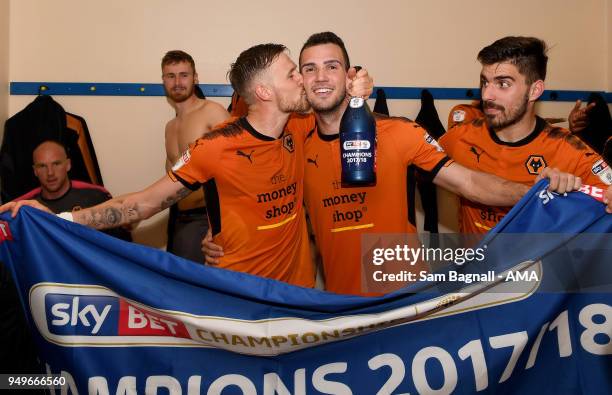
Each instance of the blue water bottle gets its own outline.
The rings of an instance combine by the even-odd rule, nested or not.
[[[341,174],[341,182],[343,187],[360,186],[372,186],[376,184],[376,127],[375,120],[366,101],[360,97],[352,97],[342,117],[340,125],[340,149],[342,169]]]

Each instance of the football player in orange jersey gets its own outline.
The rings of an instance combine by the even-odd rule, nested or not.
[[[545,120],[536,116],[535,103],[544,91],[547,61],[546,46],[543,41],[532,37],[505,37],[482,49],[477,56],[482,65],[480,80],[484,117],[456,123],[440,139],[440,143],[451,158],[469,168],[497,175],[506,179],[529,186],[548,168],[554,167],[581,178],[582,182],[597,188],[599,194],[604,195],[608,213],[612,211],[612,190],[609,186],[612,182],[612,172],[601,157],[568,131],[548,124]],[[460,228],[463,233],[484,233],[496,225],[510,208],[478,203],[471,199],[461,198]]]

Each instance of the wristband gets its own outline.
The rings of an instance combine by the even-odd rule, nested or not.
[[[72,222],[74,222],[72,213],[70,212],[64,212],[57,214],[57,216],[65,220]]]

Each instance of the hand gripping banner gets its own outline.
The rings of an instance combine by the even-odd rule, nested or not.
[[[537,184],[479,245],[486,249],[485,261],[455,265],[453,271],[463,274],[493,272],[495,276],[460,286],[419,282],[392,294],[377,298],[350,297],[291,286],[280,282],[201,265],[144,246],[128,243],[27,207],[21,210],[15,219],[3,213],[0,224],[0,259],[12,274],[25,315],[48,373],[65,375],[67,384],[55,393],[94,394],[295,394],[606,394],[612,392],[612,298],[610,282],[612,215],[605,214],[604,205],[581,191],[562,196],[546,192],[546,183]],[[528,285],[517,290],[516,277]]]

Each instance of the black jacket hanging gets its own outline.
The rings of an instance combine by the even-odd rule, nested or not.
[[[72,130],[78,135],[78,145],[82,155],[86,169],[92,184],[103,186],[103,181],[96,154],[87,124],[84,118],[68,112],[66,114],[68,129]]]
[[[386,115],[388,116],[389,112],[386,99],[386,95],[383,89],[379,88],[376,92],[376,96],[377,96],[375,103],[373,112]]]
[[[418,188],[424,213],[424,230],[434,233],[438,233],[438,223],[437,194],[435,185],[432,182],[431,174],[420,169],[414,166],[410,166],[408,176],[408,197],[409,201],[414,202],[415,196],[415,183]],[[446,132],[440,120],[433,101],[433,97],[428,90],[422,90],[421,95],[421,108],[417,116],[415,121],[427,131],[430,136],[438,139]],[[409,209],[409,218],[415,221],[414,204]]]
[[[437,140],[445,133],[445,129],[439,118],[437,111],[434,104],[434,99],[431,93],[426,88],[421,93],[421,108],[415,121],[421,126],[425,128],[430,136]]]
[[[81,152],[78,146],[78,135],[67,128],[66,113],[60,104],[56,102],[49,96],[39,96],[24,109],[6,121],[2,146],[0,150],[0,162],[1,196],[3,202],[7,202],[24,194],[37,187],[39,183],[33,172],[32,165],[32,151],[41,143],[46,140],[54,140],[63,144],[66,148],[72,163],[72,168],[69,174],[70,179],[92,182],[87,172]]]
[[[591,109],[588,115],[588,124],[584,129],[576,134],[579,138],[588,144],[593,149],[600,154],[603,154],[605,144],[612,136],[612,118],[607,104],[604,98],[599,93],[592,93],[589,97],[588,103],[595,103],[595,107]]]

